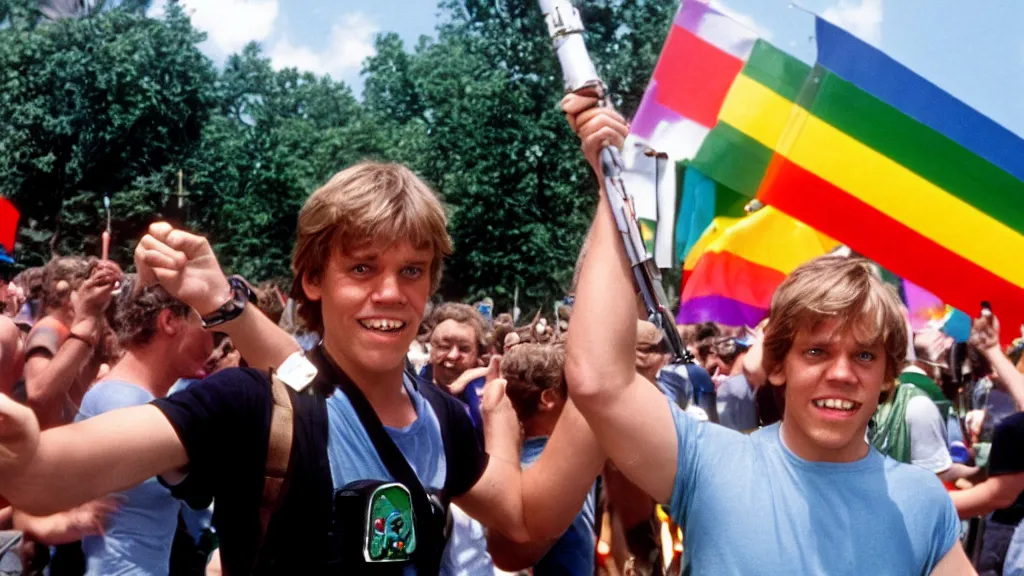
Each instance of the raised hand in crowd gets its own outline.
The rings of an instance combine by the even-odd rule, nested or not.
[[[992,314],[988,314],[976,319],[972,326],[972,331],[968,343],[983,354],[1014,399],[1018,410],[1024,409],[1024,375],[1019,372],[1011,361],[1003,352],[999,344],[1000,324],[998,318]]]
[[[603,147],[609,145],[622,148],[629,129],[628,124],[623,117],[612,109],[600,106],[597,98],[568,94],[561,100],[561,105],[571,129],[578,135],[582,142],[581,147],[585,157],[600,180],[603,176],[600,160],[600,154]]]
[[[173,227],[164,221],[152,225],[135,250],[134,259],[142,285],[158,283],[172,295],[192,307],[204,318],[236,302],[244,306],[238,316],[216,326],[216,330],[227,334],[238,351],[251,367],[263,370],[278,367],[292,354],[301,350],[293,337],[260,312],[255,305],[245,305],[249,295],[235,292],[248,290],[242,287],[236,288],[230,284],[206,238]]]
[[[111,301],[116,285],[123,280],[124,274],[116,262],[104,260],[96,263],[89,276],[72,295],[72,300],[74,311],[74,320],[71,326],[72,333],[78,335],[93,335],[93,342],[98,342],[105,324],[103,316]]]

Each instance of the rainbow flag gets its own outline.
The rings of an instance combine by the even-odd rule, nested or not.
[[[876,50],[818,18],[819,54],[826,56],[813,69],[797,99],[797,105],[762,86],[750,86],[748,104],[763,112],[757,116],[724,105],[720,115],[740,132],[773,151],[769,168],[757,194],[763,201],[842,242],[896,274],[932,292],[945,303],[962,310],[977,310],[982,300],[989,300],[1003,321],[1005,340],[1024,322],[1024,269],[1017,261],[1024,248],[1024,183],[1004,166],[1015,170],[1022,157],[1002,157],[986,143],[980,145],[968,131],[991,132],[1013,150],[1024,148],[1024,142],[999,130],[997,125]],[[957,132],[950,123],[907,103],[929,98],[952,119],[971,118],[979,124]],[[828,65],[844,69],[836,53],[851,61],[871,57],[871,74],[864,73],[847,80]],[[924,96],[896,98],[893,94],[919,89]],[[877,84],[893,87],[887,94]]]
[[[808,77],[810,66],[763,40],[757,40],[740,74],[735,79],[720,110],[718,121],[705,140],[691,164],[712,179],[741,194],[750,197],[755,197],[772,157],[772,149],[786,125],[785,121]],[[759,125],[764,133],[754,137],[744,129],[751,124]]]
[[[732,326],[753,326],[767,316],[775,289],[793,269],[809,260],[827,253],[837,247],[838,243],[770,206],[761,209],[741,219],[721,232],[710,231],[714,235],[706,245],[696,247],[690,254],[696,256],[696,250],[703,249],[695,265],[686,277],[676,322],[683,324],[712,321]]]
[[[666,40],[651,80],[631,124],[631,132],[625,143],[622,155],[625,166],[624,180],[633,197],[638,218],[648,221],[648,227],[656,228],[652,244],[655,260],[661,268],[668,268],[677,264],[682,257],[675,254],[678,194],[682,184],[675,162],[693,157],[717,121],[718,113],[735,78],[739,74],[757,39],[756,33],[703,2],[688,0],[680,6]],[[701,221],[696,227],[697,236],[708,225],[710,221]],[[651,151],[658,153],[660,158],[650,155]]]
[[[703,236],[705,232],[716,218],[726,218],[737,219],[745,215],[744,209],[750,198],[740,194],[709,178],[696,168],[681,161],[679,168],[682,184],[681,203],[675,226],[675,258],[674,267],[686,261],[687,257]]]

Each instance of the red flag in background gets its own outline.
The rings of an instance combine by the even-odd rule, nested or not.
[[[13,263],[14,248],[20,213],[8,199],[0,197],[0,262]]]

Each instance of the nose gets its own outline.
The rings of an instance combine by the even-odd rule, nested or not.
[[[837,382],[854,383],[856,378],[852,369],[852,361],[847,355],[842,354],[837,356],[830,366],[826,375],[828,380]]]
[[[460,354],[458,346],[452,346],[452,348],[445,354],[444,358],[454,361],[458,359]]]
[[[394,273],[387,273],[381,275],[372,295],[372,301],[377,304],[400,304],[404,303],[404,298],[400,289],[398,275]]]

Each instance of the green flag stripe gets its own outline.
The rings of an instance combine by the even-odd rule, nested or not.
[[[809,65],[787,54],[769,43],[762,40],[757,40],[750,56],[741,73],[754,80],[789,100],[796,100],[811,70]]]
[[[819,118],[908,169],[1019,233],[1024,233],[1024,183],[950,139],[861,90],[821,66],[815,68],[805,90],[799,97],[799,103]]]
[[[724,122],[719,121],[714,128],[706,137],[692,164],[710,178],[732,190],[750,198],[756,195],[765,171],[772,157],[772,151],[757,141]]]

